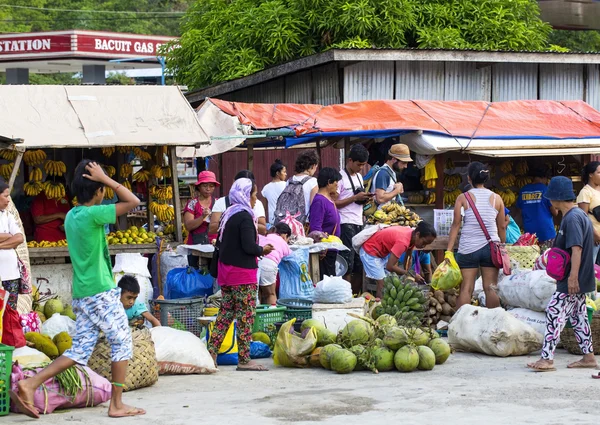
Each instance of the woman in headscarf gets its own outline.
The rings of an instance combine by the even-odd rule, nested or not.
[[[255,312],[258,286],[257,281],[257,258],[272,252],[274,247],[269,244],[262,247],[258,244],[257,219],[253,210],[257,197],[257,185],[251,180],[244,177],[235,181],[229,193],[230,207],[223,213],[218,230],[219,258],[218,267],[218,281],[222,291],[222,301],[208,348],[215,361],[220,346],[233,320],[237,321],[238,356],[239,360],[237,370],[264,371],[268,369],[250,360],[250,344]]]

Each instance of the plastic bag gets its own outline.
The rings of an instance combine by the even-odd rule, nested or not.
[[[168,327],[155,327],[150,330],[155,347],[157,360],[159,367],[159,374],[210,374],[218,371],[204,341],[200,339],[190,332],[178,330]]]
[[[54,336],[62,332],[66,332],[70,335],[75,335],[76,331],[76,322],[70,318],[59,313],[55,313],[52,317],[48,318],[42,325],[42,334],[49,336],[50,338],[54,338]]]
[[[253,359],[269,358],[272,353],[268,345],[262,342],[258,341],[252,341],[250,345],[250,358]]]
[[[518,355],[526,355],[542,349],[543,336],[532,327],[516,319],[513,315],[501,308],[490,309],[468,305],[463,305],[451,319],[448,329],[448,342],[455,349],[465,351],[482,353],[495,356],[504,357]]]
[[[41,320],[38,315],[38,313],[34,311],[29,313],[20,315],[20,321],[24,334],[31,332],[36,332],[40,333],[42,328],[42,324]]]
[[[300,212],[292,216],[289,212],[287,212],[285,218],[280,221],[289,226],[293,235],[304,237],[305,235],[304,227],[302,223],[295,218],[300,217]]]
[[[508,244],[512,244],[517,242],[521,235],[521,231],[518,225],[511,216],[509,219],[509,223],[506,229],[506,243]]]
[[[425,175],[424,179],[427,180],[434,180],[438,178],[438,176],[436,168],[436,157],[432,157],[425,166]]]
[[[279,331],[275,344],[273,355],[273,360],[275,365],[287,367],[298,367],[300,368],[309,366],[309,356],[316,347],[317,343],[317,336],[315,328],[311,327],[307,329],[300,334],[294,331],[293,326],[296,320],[295,318],[283,324]]]
[[[213,292],[213,277],[209,274],[204,274],[198,270],[190,267],[173,269],[168,273],[164,293],[165,299],[174,299],[195,297],[210,296]]]
[[[462,275],[459,267],[455,260],[453,252],[449,251],[445,251],[445,259],[436,269],[432,277],[431,287],[436,290],[446,290],[458,287],[462,282]]]
[[[280,291],[279,299],[301,299],[312,300],[314,293],[314,286],[308,270],[309,253],[307,249],[298,249],[282,259],[279,265]]]
[[[508,306],[524,308],[535,311],[544,312],[551,298],[556,290],[556,281],[548,276],[544,270],[538,270],[534,271],[520,271],[498,280],[498,295],[503,304]]]
[[[26,369],[30,368],[39,367],[43,367],[48,364],[51,363],[51,359],[43,353],[35,349],[30,347],[25,346],[20,348],[15,349],[13,353],[13,363],[17,362],[21,367]]]
[[[334,304],[344,304],[350,302],[352,299],[352,291],[350,283],[338,276],[324,276],[323,280],[317,283],[314,293],[313,302],[317,303]]]

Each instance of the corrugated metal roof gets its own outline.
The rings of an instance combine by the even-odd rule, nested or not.
[[[540,64],[539,78],[539,100],[584,100],[584,86],[583,65],[579,64]]]
[[[478,67],[476,63],[460,62],[446,62],[445,67],[445,75],[444,96],[443,100],[478,100],[491,101],[491,66],[486,66]]]
[[[396,64],[396,83],[395,98],[399,100],[409,100],[413,99],[430,100],[439,100],[444,98],[444,63],[438,62],[406,62],[398,61]]]
[[[529,100],[533,100],[537,99],[538,93],[538,64],[508,64],[500,63],[493,65],[492,72],[492,101]]]
[[[347,66],[344,69],[344,88],[343,97],[344,103],[366,100],[381,100],[394,99],[394,62],[364,62]]]

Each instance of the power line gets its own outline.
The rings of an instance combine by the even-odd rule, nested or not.
[[[40,20],[22,19],[16,20],[12,19],[0,20],[0,22],[28,23],[37,22],[59,22],[74,21],[78,22],[85,21],[109,21],[136,20],[159,19],[181,19],[181,16],[151,16],[123,18],[83,18],[61,19],[50,19]]]
[[[128,14],[144,14],[169,15],[176,14],[181,15],[186,13],[184,12],[175,11],[169,12],[164,12],[156,11],[158,12],[140,11],[113,11],[109,10],[105,11],[97,10],[84,10],[53,8],[14,5],[0,4],[0,7],[35,10],[48,11],[71,12],[93,13],[97,13]]]

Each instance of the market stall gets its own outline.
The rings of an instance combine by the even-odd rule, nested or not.
[[[20,86],[1,86],[0,110],[4,118],[2,134],[17,135],[23,143],[7,146],[0,153],[0,174],[11,182],[12,197],[22,216],[27,218],[25,229],[29,236],[38,236],[37,240],[29,239],[29,254],[33,261],[32,278],[46,284],[43,289],[55,291],[69,300],[71,273],[66,242],[58,237],[47,241],[37,228],[46,223],[28,216],[39,197],[43,202],[64,206],[63,214],[78,201],[70,197],[68,188],[74,168],[81,159],[88,158],[102,164],[107,174],[135,192],[142,201],[140,207],[107,231],[111,255],[122,253],[150,254],[157,251],[157,238],[167,239],[176,244],[183,241],[176,154],[176,146],[191,146],[199,148],[209,142],[194,113],[177,87]],[[53,211],[40,213],[48,217],[47,222],[54,223],[56,234],[60,235],[62,220],[55,218]],[[104,203],[116,202],[115,193],[107,193]]]

